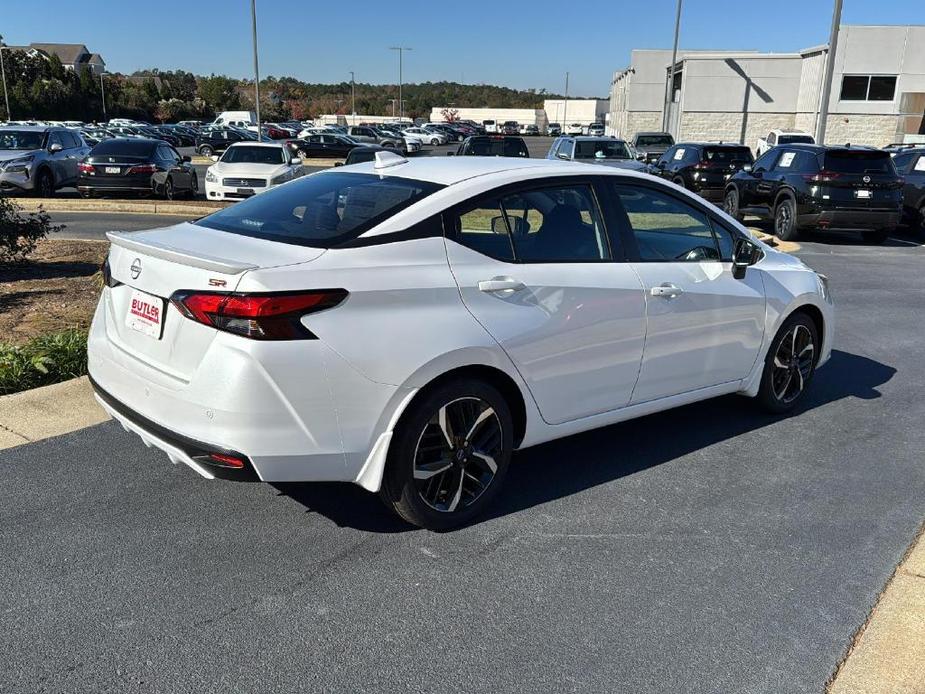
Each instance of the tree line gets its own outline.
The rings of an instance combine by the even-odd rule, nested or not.
[[[30,55],[25,52],[4,50],[4,59],[11,118],[5,112],[4,102],[0,100],[0,119],[24,120],[29,119],[98,121],[104,119],[103,94],[106,118],[123,117],[155,122],[169,122],[184,119],[211,119],[222,110],[254,110],[254,82],[220,75],[203,76],[184,71],[141,70],[131,74],[107,73],[102,80],[86,69],[76,72],[65,68],[57,56]],[[402,85],[405,116],[428,117],[433,106],[509,108],[542,108],[544,98],[563,98],[544,89],[519,90],[493,85],[446,82],[426,82]],[[260,81],[261,116],[268,121],[311,118],[324,114],[350,114],[353,108],[351,82],[331,84],[309,83],[290,77],[269,77]],[[360,114],[388,115],[398,111],[398,85],[355,83],[355,111]]]

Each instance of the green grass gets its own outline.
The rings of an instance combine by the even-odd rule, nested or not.
[[[86,349],[87,331],[73,328],[57,332],[39,336],[22,345],[0,342],[0,395],[5,395],[78,377],[87,374],[87,354]]]

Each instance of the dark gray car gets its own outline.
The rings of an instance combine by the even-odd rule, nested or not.
[[[35,192],[42,197],[51,197],[58,188],[75,185],[78,177],[78,163],[91,151],[80,134],[67,128],[40,126],[2,126],[0,130],[0,190],[11,190],[17,192]]]
[[[377,144],[386,147],[401,147],[402,139],[400,135],[391,135],[368,126],[351,126],[347,128],[347,135],[357,141],[366,144]]]
[[[643,171],[647,169],[646,165],[636,160],[631,147],[626,141],[610,137],[574,136],[564,136],[556,139],[551,146],[546,158],[597,164],[630,170]]]
[[[657,161],[666,150],[675,144],[674,140],[671,134],[666,132],[638,132],[634,137],[632,143],[639,160],[645,163],[651,163]]]

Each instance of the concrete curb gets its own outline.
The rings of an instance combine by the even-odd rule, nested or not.
[[[923,524],[906,554],[880,596],[867,621],[858,631],[845,659],[839,666],[826,689],[827,694],[921,694],[925,690],[925,574],[925,525]]]
[[[208,215],[233,203],[204,201],[115,200],[101,199],[61,199],[11,198],[13,202],[27,212],[33,212],[41,208],[48,212],[92,212],[125,213],[195,217]]]
[[[64,434],[106,421],[110,418],[95,400],[87,376],[10,395],[0,397],[0,450]]]

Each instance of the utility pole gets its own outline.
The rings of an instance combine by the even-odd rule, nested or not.
[[[106,122],[107,118],[105,99],[104,79],[104,72],[101,71],[100,76],[101,97],[103,117],[103,121]]]
[[[677,0],[675,29],[672,55],[666,92],[666,97],[663,112],[663,120],[662,129],[667,133],[669,125],[668,121],[670,110],[670,106],[674,99],[675,64],[676,65],[679,40],[679,34],[682,6],[682,0]]]
[[[352,107],[352,123],[355,127],[356,123],[356,118],[355,95],[355,75],[354,71],[350,71],[351,77],[351,85]]]
[[[258,53],[257,25],[256,10],[256,0],[251,0],[252,27],[253,55],[255,82],[255,111],[257,123],[257,141],[260,142],[262,138],[260,108],[259,74]]]
[[[402,97],[403,75],[402,76],[403,66],[403,52],[412,50],[412,48],[406,47],[390,47],[390,50],[397,51],[399,56],[399,95],[398,99],[399,105],[399,121],[403,120],[404,109]]]
[[[0,36],[0,75],[2,75],[2,79],[6,111],[6,119],[7,121],[11,120],[11,115],[9,103],[3,58],[3,48],[5,47],[2,41],[2,36]]]
[[[565,85],[565,96],[563,114],[563,118],[561,124],[562,130],[566,133],[568,128],[567,119],[568,91],[569,91],[569,76],[570,74],[567,70],[566,74]]]
[[[835,60],[842,7],[842,0],[835,0],[830,35],[828,53],[826,57],[825,76],[822,89],[821,100],[816,128],[816,143],[822,145],[825,141],[828,112],[832,86]]]

